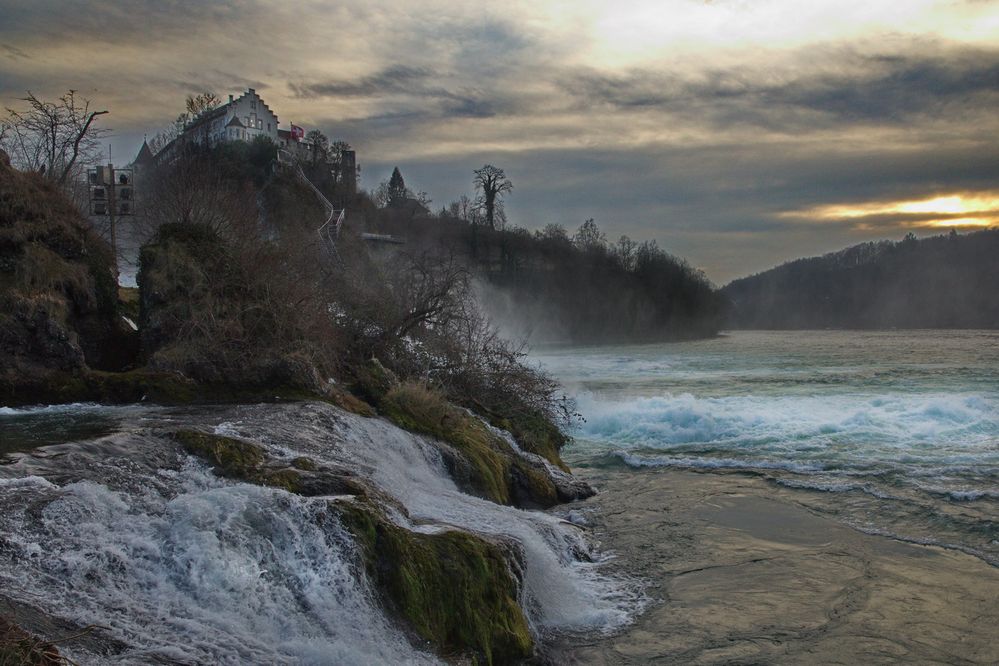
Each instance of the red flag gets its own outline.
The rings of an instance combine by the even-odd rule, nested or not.
[[[293,124],[291,126],[291,136],[293,140],[299,140],[304,138],[304,129]]]

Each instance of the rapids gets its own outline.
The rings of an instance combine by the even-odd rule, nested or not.
[[[434,663],[437,658],[413,646],[401,628],[382,612],[359,564],[355,545],[330,504],[349,498],[310,498],[217,477],[201,462],[185,453],[163,433],[169,428],[192,427],[253,440],[279,459],[308,455],[319,461],[349,466],[408,509],[409,519],[395,512],[392,518],[410,529],[429,531],[458,528],[515,540],[524,556],[522,603],[537,637],[585,631],[608,632],[626,624],[643,603],[636,584],[601,574],[602,556],[579,528],[556,515],[505,507],[461,493],[447,475],[434,443],[379,420],[362,418],[320,403],[191,408],[69,406],[60,410],[81,426],[96,422],[102,435],[9,454],[0,470],[0,587],[8,598],[79,626],[97,624],[103,641],[90,642],[87,648],[64,647],[69,656],[87,663]],[[3,411],[0,434],[37,433],[53,408]]]
[[[763,476],[779,486],[801,490],[800,502],[866,532],[958,549],[999,565],[999,333],[992,331],[739,331],[711,340],[675,344],[552,349],[537,354],[537,359],[576,395],[578,409],[585,418],[566,454],[571,465],[624,465],[638,474],[648,468],[673,467],[712,473],[747,473]]]

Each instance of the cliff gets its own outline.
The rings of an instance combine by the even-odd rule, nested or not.
[[[30,401],[46,384],[63,378],[80,377],[92,370],[120,370],[130,364],[136,345],[128,325],[117,315],[117,287],[110,248],[90,228],[62,192],[36,174],[18,172],[0,160],[0,398],[6,402]]]

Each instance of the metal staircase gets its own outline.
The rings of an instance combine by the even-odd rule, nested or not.
[[[346,209],[336,208],[322,192],[319,188],[314,185],[304,172],[301,167],[288,151],[278,149],[278,163],[291,169],[299,179],[313,191],[327,212],[327,217],[323,224],[316,230],[321,242],[333,261],[339,266],[344,265],[337,249],[337,243],[346,214]]]

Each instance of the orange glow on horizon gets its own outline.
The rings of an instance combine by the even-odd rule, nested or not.
[[[925,215],[926,219],[913,221],[901,220],[902,226],[947,228],[952,227],[982,227],[999,226],[999,193],[962,193],[919,200],[861,203],[849,205],[827,205],[782,213],[781,218],[804,218],[820,221],[858,220],[878,216],[905,215]],[[869,226],[860,222],[865,227]]]

